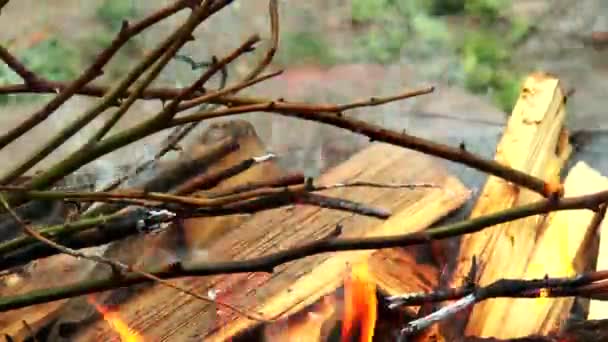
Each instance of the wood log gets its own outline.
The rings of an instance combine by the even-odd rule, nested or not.
[[[534,335],[518,338],[501,339],[492,337],[488,338],[473,337],[471,336],[456,340],[462,342],[551,342],[562,341],[566,342],[570,341],[583,342],[589,342],[604,341],[608,340],[608,320],[590,320],[586,321],[581,321],[570,324],[565,329],[545,335],[534,334]]]
[[[267,254],[325,237],[340,223],[343,227],[343,236],[354,237],[399,234],[424,229],[441,217],[461,206],[470,196],[469,191],[455,178],[447,174],[444,168],[433,159],[418,153],[383,144],[375,144],[323,175],[318,181],[322,184],[331,184],[357,180],[388,183],[427,182],[439,185],[439,188],[408,190],[369,188],[339,188],[328,191],[331,195],[393,210],[391,218],[383,222],[373,218],[309,206],[297,206],[271,210],[255,214],[251,219],[224,235],[209,247],[209,260],[239,260]],[[239,274],[181,279],[175,282],[200,293],[214,292],[218,300],[232,304],[250,312],[261,312],[266,318],[294,313],[315,302],[341,285],[350,264],[367,260],[375,251],[354,251],[350,252],[329,253],[306,258],[277,267],[273,273]],[[154,290],[142,293],[120,307],[121,317],[132,328],[153,339],[223,341],[259,323],[236,314],[222,307],[200,301],[171,289],[156,285]],[[74,337],[74,341],[101,340],[115,334],[104,322],[97,322]],[[405,275],[415,270],[400,269]]]
[[[581,272],[589,262],[584,260],[576,260],[580,255],[580,251],[588,250],[593,240],[584,238],[589,235],[590,224],[594,215],[593,211],[585,210],[569,210],[550,214],[536,229],[542,232],[537,242],[521,279],[536,279],[543,278],[546,274],[550,277],[571,277]],[[537,334],[543,335],[559,330],[568,317],[574,301],[573,296],[563,298],[546,298],[524,299],[507,298],[494,301],[494,305],[486,311],[488,315],[483,322],[482,332],[480,336],[503,338],[514,338]],[[578,162],[569,172],[564,182],[565,196],[578,196],[596,192],[600,186],[608,186],[608,180],[583,162]]]
[[[543,179],[550,184],[560,184],[560,172],[571,151],[563,124],[566,116],[564,103],[565,98],[558,79],[550,75],[542,73],[536,73],[531,75],[524,81],[520,96],[514,108],[503,136],[496,149],[495,160],[501,163]],[[518,278],[523,275],[536,248],[545,216],[535,216],[495,226],[463,237],[457,267],[450,282],[451,287],[461,286],[471,267],[474,255],[478,262],[479,285],[486,285],[502,278]],[[539,200],[539,195],[495,177],[489,177],[470,216],[476,217]],[[497,304],[504,308],[501,300],[489,300],[474,306],[465,332],[470,335],[483,336],[498,329],[486,323],[491,313],[501,312],[493,307]]]
[[[595,268],[597,270],[608,270],[608,219],[605,218],[602,222],[599,228],[599,243],[597,256],[597,260]],[[597,320],[608,319],[608,302],[599,300],[590,300],[587,319],[592,320]],[[608,179],[595,171],[591,178],[588,179],[586,184],[595,191],[608,190]]]

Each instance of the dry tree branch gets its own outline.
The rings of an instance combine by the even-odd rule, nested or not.
[[[19,217],[9,205],[4,196],[0,195],[0,201],[5,209],[20,226],[26,234],[39,241],[65,254],[72,256],[76,258],[80,258],[108,265],[112,268],[114,277],[121,278],[125,272],[136,274],[149,280],[157,282],[163,285],[187,294],[197,299],[216,304],[227,308],[250,319],[264,322],[268,321],[259,314],[251,314],[233,305],[229,304],[207,297],[158,277],[154,275],[141,270],[135,266],[129,265],[97,255],[93,255],[80,252],[57,243],[45,237],[31,227]]]
[[[84,165],[110,152],[134,142],[147,136],[169,128],[216,117],[268,109],[274,107],[273,103],[268,104],[243,106],[212,112],[186,116],[172,119],[169,123],[160,122],[154,118],[147,120],[132,128],[115,134],[106,138],[105,139],[86,151],[78,150],[43,173],[33,177],[29,184],[32,189],[42,189],[50,186],[72,172]],[[17,196],[11,196],[8,201],[13,205],[17,205],[23,202],[24,198]],[[311,111],[316,106],[294,105],[292,109],[296,110]],[[419,94],[419,92],[408,92],[397,96],[400,98],[411,97]],[[510,169],[499,165],[501,170]],[[370,101],[369,105],[374,105],[375,101]],[[523,179],[535,178],[524,174],[527,178]],[[339,111],[339,106],[335,106]],[[438,146],[443,148],[443,144]],[[538,181],[544,184],[541,180],[536,180]],[[498,164],[495,162],[488,162],[491,163]]]
[[[276,157],[274,154],[268,154],[264,156],[248,158],[227,167],[218,170],[214,172],[203,173],[187,180],[176,188],[173,192],[178,195],[185,195],[190,194],[196,191],[209,189],[220,183],[220,182],[243,172],[254,166],[267,161],[272,160]],[[303,179],[302,181],[298,183],[303,183]]]
[[[289,193],[297,198],[297,203],[306,203],[334,209],[344,209],[365,215],[388,219],[390,213],[347,200],[312,194],[314,192],[338,188],[351,187],[369,187],[398,189],[403,188],[411,189],[418,188],[439,188],[439,186],[430,183],[412,184],[386,184],[374,182],[363,182],[341,183],[317,186],[313,184],[312,179],[302,179],[301,184],[257,188],[208,198],[198,196],[193,197],[140,190],[126,190],[110,192],[98,191],[94,192],[58,191],[37,191],[17,186],[0,186],[0,191],[20,192],[24,196],[30,199],[45,200],[58,200],[110,202],[119,201],[144,206],[154,206],[159,204],[175,204],[188,207],[200,208],[209,208],[225,206],[253,198]],[[216,179],[224,179],[246,170],[254,165],[268,161],[274,158],[273,153],[263,156],[250,158],[226,169],[220,170],[217,174],[203,175],[207,177],[194,178],[194,182],[179,187],[175,190],[175,194],[186,194],[203,185],[211,185],[216,183]]]
[[[200,96],[194,98],[188,101],[184,101],[178,108],[179,111],[183,111],[203,104],[212,103],[217,99],[230,94],[234,93],[251,86],[282,74],[283,70],[279,70],[268,74],[256,77],[250,80],[243,81],[227,88],[213,92],[210,92]],[[204,109],[203,112],[214,112]]]
[[[8,187],[0,188],[4,190],[18,191],[27,198],[41,200],[58,200],[108,202],[116,202],[148,207],[167,207],[175,210],[176,206],[168,206],[172,204],[194,210],[219,208],[237,204],[249,199],[273,196],[287,196],[295,199],[296,203],[305,204],[310,204],[322,207],[348,211],[367,216],[371,216],[386,219],[391,213],[381,209],[371,208],[363,204],[343,199],[333,198],[321,195],[312,194],[309,192],[317,189],[310,189],[306,183],[282,187],[276,187],[262,188],[239,192],[229,195],[212,198],[195,197],[174,195],[163,193],[138,190],[126,190],[110,192],[85,192],[63,191],[35,191],[22,188]]]
[[[275,267],[287,262],[322,253],[352,250],[363,250],[402,247],[426,243],[437,240],[473,233],[491,226],[535,215],[545,214],[553,211],[579,209],[598,210],[600,205],[608,203],[608,190],[588,195],[558,199],[552,198],[464,221],[429,229],[424,231],[393,236],[360,238],[327,238],[292,247],[286,250],[250,259],[209,263],[180,262],[157,269],[144,270],[162,279],[179,277],[254,272],[272,272]],[[126,274],[121,279],[107,278],[81,282],[66,286],[31,292],[16,296],[0,298],[0,311],[4,311],[47,302],[144,282],[149,280],[136,274]],[[596,281],[608,278],[608,270],[585,275],[584,279]]]
[[[191,39],[191,34],[200,23],[212,14],[210,8],[205,5],[197,5],[193,10],[187,21],[165,40],[141,62],[120,82],[93,107],[78,118],[74,122],[63,129],[45,145],[28,157],[26,161],[11,170],[0,179],[0,184],[7,184],[12,182],[17,178],[25,173],[85,126],[120,99],[125,90],[133,84],[148,68],[152,67],[145,78],[136,86],[134,91],[120,107],[117,111],[126,111],[138,97],[138,93],[142,91],[155,79],[164,67],[184,44]],[[89,146],[79,151],[90,150]]]
[[[35,87],[41,83],[41,79],[33,72],[30,70],[23,64],[4,47],[0,45],[0,59],[4,62],[16,73],[21,77],[28,86]]]
[[[317,185],[313,187],[316,191],[339,188],[360,187],[385,188],[394,189],[408,189],[410,190],[418,188],[440,188],[440,186],[435,184],[429,183],[400,183],[396,184],[392,183],[385,183],[362,181],[355,181],[353,182],[339,183],[323,185]]]
[[[292,173],[275,179],[258,181],[254,181],[234,186],[223,190],[203,191],[200,192],[201,195],[209,198],[213,198],[232,195],[238,193],[263,188],[269,188],[284,187],[292,185],[301,184],[306,182],[305,176],[301,173]],[[209,183],[200,181],[202,182],[198,185],[200,189],[209,189],[214,186],[215,177],[211,177]],[[184,194],[188,193],[192,189],[184,189]],[[230,170],[228,169],[224,170],[219,170],[218,173]]]
[[[320,111],[318,106],[311,106],[288,103],[278,101],[262,102],[252,101],[247,104],[242,104],[218,111],[194,113],[173,120],[174,124],[181,124],[189,122],[255,111],[264,111],[327,124],[366,136],[374,141],[379,141],[403,147],[459,163],[507,180],[511,182],[539,193],[546,197],[563,195],[563,188],[561,184],[549,184],[541,179],[501,164],[496,161],[485,159],[463,149],[438,143],[401,132],[389,130],[381,126],[372,124],[353,118],[348,118],[339,114],[346,105],[322,108],[326,111]],[[374,106],[378,99],[372,99],[363,103]]]
[[[185,89],[177,96],[164,108],[162,112],[157,115],[158,120],[171,120],[175,115],[177,113],[180,102],[194,94],[202,88],[208,80],[218,72],[224,69],[229,64],[245,53],[253,51],[255,45],[260,39],[258,35],[254,35],[249,38],[236,49],[232,53],[216,63],[214,63],[189,87]]]

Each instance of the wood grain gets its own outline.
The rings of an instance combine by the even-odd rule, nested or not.
[[[561,171],[571,151],[567,136],[563,126],[566,115],[564,103],[565,99],[558,79],[550,75],[542,73],[535,73],[527,77],[502,138],[497,147],[495,159],[501,163],[543,179],[550,184],[559,184]],[[463,237],[457,268],[452,278],[451,286],[459,287],[470,269],[473,256],[476,256],[479,267],[479,285],[486,285],[502,278],[518,278],[524,275],[529,261],[537,247],[537,242],[543,231],[544,216],[535,216],[499,225]],[[539,200],[541,196],[495,177],[489,177],[470,216],[476,217]],[[470,316],[466,331],[466,335],[484,336],[499,328],[488,325],[491,314],[501,317],[504,309],[502,299],[485,301],[475,306]]]
[[[362,202],[392,210],[395,214],[384,222],[368,217],[356,216],[349,213],[301,205],[258,213],[239,227],[228,232],[210,246],[208,253],[210,260],[243,259],[265,254],[324,237],[339,224],[343,225],[343,235],[348,237],[399,234],[423,229],[463,204],[471,194],[458,180],[450,176],[438,162],[422,154],[383,144],[375,144],[320,177],[319,184],[329,184],[360,180],[389,183],[426,182],[438,184],[442,188],[410,190],[355,188],[330,190],[328,194]],[[349,264],[367,259],[374,251],[356,251],[325,254],[306,258],[280,266],[271,274],[239,274],[201,278],[187,278],[176,281],[181,285],[203,293],[213,290],[220,300],[263,313],[267,317],[296,312],[336,289],[341,284]],[[221,341],[258,323],[233,313],[166,288],[155,286],[154,290],[143,293],[119,309],[128,325],[155,340],[206,341]],[[98,322],[78,336],[76,341],[101,340],[113,336],[113,332],[102,322]]]

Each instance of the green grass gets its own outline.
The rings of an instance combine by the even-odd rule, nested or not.
[[[326,41],[321,33],[313,32],[291,32],[282,35],[281,40],[281,46],[277,55],[276,61],[280,64],[286,65],[291,64],[304,64],[308,63],[326,65],[334,64],[337,60],[332,48]]]
[[[136,16],[138,14],[133,1],[127,0],[106,0],[96,9],[97,18],[106,25],[113,31],[120,29],[123,21]]]

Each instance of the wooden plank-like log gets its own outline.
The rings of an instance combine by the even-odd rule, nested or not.
[[[583,271],[589,260],[577,260],[580,251],[589,250],[593,241],[585,237],[589,235],[588,230],[593,219],[594,213],[588,210],[570,210],[553,213],[547,216],[537,229],[542,232],[536,244],[532,255],[521,278],[526,279],[539,279],[547,275],[551,277],[571,277]],[[489,316],[485,318],[481,336],[491,336],[499,338],[514,338],[537,334],[543,335],[560,329],[567,318],[574,301],[573,296],[563,298],[546,298],[524,299],[507,298],[494,301],[494,305],[487,312]],[[565,196],[577,196],[589,194],[598,191],[601,186],[608,187],[608,180],[583,162],[579,162],[569,172],[564,182]]]
[[[503,136],[497,147],[495,159],[501,163],[543,179],[550,184],[560,184],[559,174],[571,151],[563,124],[566,116],[564,103],[565,98],[558,79],[550,75],[542,73],[534,73],[526,79]],[[499,225],[463,237],[457,268],[452,277],[451,286],[456,287],[461,285],[470,269],[473,256],[477,259],[480,278],[479,285],[486,285],[502,278],[519,278],[525,273],[529,260],[533,256],[545,217],[540,215]],[[495,177],[489,177],[470,216],[476,217],[539,200],[539,195]],[[490,318],[490,312],[497,313],[494,307],[501,300],[489,300],[476,305],[470,316],[466,331],[468,335],[483,336],[489,331],[496,331],[485,324]]]
[[[599,228],[599,243],[596,266],[595,265],[596,270],[608,270],[608,219],[604,218]],[[588,320],[603,320],[608,319],[608,301],[592,300],[589,303]],[[608,190],[608,178],[602,175],[598,172],[594,172],[587,181],[587,187],[591,188],[595,191]]]
[[[258,213],[243,224],[227,233],[209,247],[209,260],[241,260],[270,253],[325,237],[340,223],[343,227],[343,236],[354,237],[388,235],[421,230],[463,204],[471,194],[457,179],[449,175],[441,165],[433,159],[419,153],[384,144],[374,144],[320,177],[318,183],[329,184],[360,180],[387,183],[426,182],[436,184],[439,188],[409,190],[371,188],[340,188],[327,191],[329,195],[341,197],[392,210],[395,214],[385,221],[344,212],[299,205]],[[262,312],[266,318],[296,312],[336,289],[342,282],[350,264],[368,259],[374,251],[355,251],[324,254],[306,258],[277,267],[273,273],[240,274],[180,279],[176,283],[204,294],[213,291],[219,299],[249,311]],[[238,315],[231,311],[160,286],[155,286],[154,290],[143,293],[120,307],[121,317],[134,329],[155,340],[191,340],[222,341],[259,323]],[[75,337],[74,341],[101,340],[115,334],[102,322],[98,322]]]
[[[590,320],[586,321],[579,321],[571,324],[562,331],[555,331],[544,336],[536,334],[529,336],[518,338],[499,339],[490,337],[488,338],[473,337],[471,336],[455,340],[458,342],[547,342],[564,341],[589,342],[604,341],[608,340],[608,320]]]

